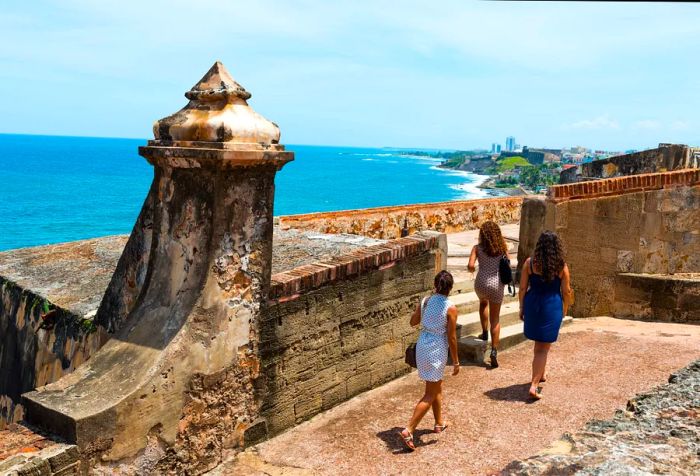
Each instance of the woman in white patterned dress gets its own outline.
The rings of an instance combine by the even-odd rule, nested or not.
[[[415,451],[413,432],[424,416],[431,407],[435,418],[434,433],[440,433],[446,429],[447,425],[442,416],[442,383],[444,370],[447,363],[448,349],[452,358],[453,370],[452,375],[457,375],[459,371],[456,330],[457,308],[449,301],[448,297],[453,286],[453,277],[448,271],[442,271],[435,276],[435,293],[423,300],[419,305],[411,317],[411,326],[423,324],[416,348],[416,360],[419,377],[425,381],[425,394],[416,406],[408,426],[401,431],[400,435],[407,447]]]
[[[474,284],[474,289],[480,301],[479,312],[482,329],[481,340],[488,340],[489,326],[491,332],[492,342],[490,358],[492,368],[498,367],[497,352],[500,341],[500,311],[504,293],[504,284],[500,282],[499,269],[500,260],[503,255],[508,256],[507,247],[499,226],[494,221],[487,221],[480,227],[479,238],[479,244],[473,247],[468,265],[469,271],[474,272],[478,260],[479,267]]]

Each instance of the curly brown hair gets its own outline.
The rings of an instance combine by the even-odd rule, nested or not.
[[[556,233],[551,231],[544,231],[538,239],[533,256],[533,268],[537,269],[545,282],[550,282],[562,272],[565,264],[565,254],[562,242]]]
[[[484,251],[490,256],[499,256],[507,254],[507,246],[505,240],[502,235],[500,228],[495,222],[489,220],[489,221],[484,222],[480,228],[479,235],[479,243]]]

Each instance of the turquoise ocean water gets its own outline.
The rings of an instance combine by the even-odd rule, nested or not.
[[[152,180],[152,168],[137,152],[137,146],[145,144],[145,140],[127,139],[42,136],[0,134],[0,250],[68,241],[130,232]],[[295,161],[286,165],[276,177],[275,215],[280,215],[485,197],[485,192],[475,187],[484,178],[464,172],[443,170],[436,167],[440,160],[423,157],[400,155],[398,149],[389,149],[288,145],[287,149],[295,152]]]

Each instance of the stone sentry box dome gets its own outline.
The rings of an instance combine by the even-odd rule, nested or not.
[[[177,468],[177,472],[200,472],[216,465],[223,449],[245,445],[266,433],[253,384],[259,373],[258,335],[260,307],[270,287],[273,217],[274,178],[277,171],[294,156],[279,144],[279,127],[255,112],[246,102],[251,95],[235,81],[218,61],[186,95],[190,101],[182,110],[153,124],[155,139],[138,150],[154,167],[153,183],[95,318],[104,346],[85,364],[56,382],[24,395],[27,419],[79,445],[84,459],[109,465],[126,459],[153,468]]]
[[[279,145],[280,133],[278,126],[266,119],[252,109],[246,102],[252,95],[233,79],[222,63],[217,61],[199,82],[184,94],[190,101],[184,108],[174,114],[160,120],[154,124],[153,131],[156,140],[150,141],[149,145],[192,147],[211,147],[236,150],[253,148],[258,149],[285,150]]]

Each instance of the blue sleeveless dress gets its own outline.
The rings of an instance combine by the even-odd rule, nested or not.
[[[529,287],[524,298],[524,335],[531,340],[546,343],[552,343],[557,340],[563,317],[563,302],[561,294],[561,279],[557,276],[550,282],[545,282],[541,276],[533,272],[531,258],[530,267]]]

